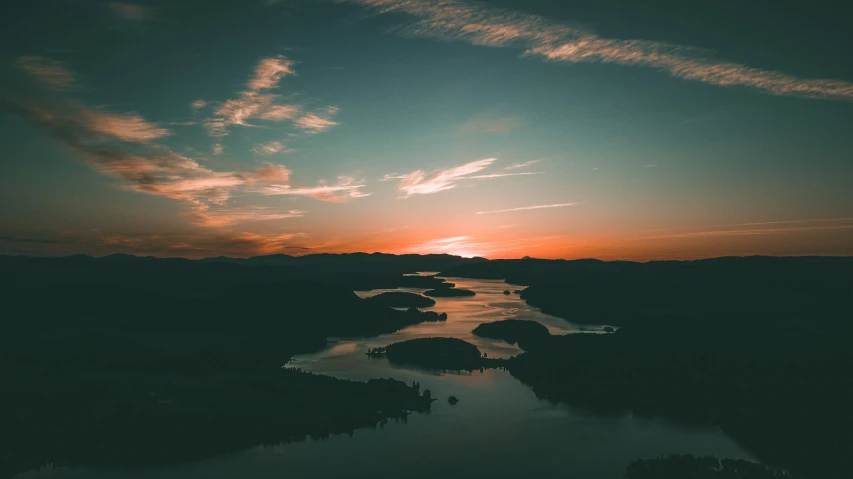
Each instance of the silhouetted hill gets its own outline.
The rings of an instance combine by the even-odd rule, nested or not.
[[[190,260],[182,258],[161,258],[126,255],[113,255],[82,262],[79,257],[49,258],[0,255],[0,271],[11,276],[49,279],[152,280],[179,283],[198,280],[208,281],[212,280],[233,281],[239,280],[268,281],[291,279],[304,279],[340,285],[352,290],[367,290],[385,288],[412,287],[428,289],[450,287],[442,280],[428,276],[410,276],[406,274],[421,271],[420,267],[438,266],[472,261],[468,259],[444,255],[435,255],[418,261],[406,256],[378,255],[315,255],[296,257],[282,255],[241,259],[219,257],[200,260]]]
[[[853,330],[848,322],[844,327],[822,328],[817,324],[785,323],[770,327],[762,326],[772,320],[733,316],[704,320],[677,318],[650,320],[624,327],[612,334],[571,334],[525,344],[526,352],[507,361],[504,365],[515,377],[530,385],[538,396],[602,414],[619,414],[631,410],[635,415],[663,417],[691,424],[717,425],[765,462],[786,467],[807,477],[828,477],[844,468],[842,459],[853,453],[853,415],[846,405],[853,401],[853,388],[848,373],[853,369],[853,354],[848,346]]]
[[[237,450],[266,442],[278,442],[350,431],[430,407],[416,389],[394,381],[349,382],[280,369],[293,354],[323,349],[329,336],[366,336],[392,332],[408,325],[440,319],[438,312],[398,311],[360,298],[347,286],[315,279],[295,266],[255,265],[122,256],[90,260],[0,257],[0,288],[4,297],[3,333],[0,337],[0,392],[5,406],[0,410],[0,477],[44,464],[146,466],[183,461]]]
[[[397,255],[378,253],[363,253],[329,254],[324,253],[298,256],[291,256],[282,254],[253,257],[245,259],[219,257],[199,260],[203,262],[226,262],[259,265],[287,265],[298,266],[318,272],[334,271],[338,273],[348,273],[397,274],[427,271],[437,271],[462,265],[486,261],[484,258],[466,258],[443,254],[417,255],[413,254]]]
[[[529,304],[540,308],[545,312],[579,323],[624,325],[649,318],[669,315],[704,316],[754,313],[764,319],[787,320],[803,315],[818,313],[826,319],[838,316],[833,312],[853,285],[853,258],[801,257],[757,257],[730,257],[691,261],[659,261],[640,263],[622,261],[606,262],[595,260],[498,260],[458,266],[442,272],[442,276],[493,279],[504,279],[509,283],[527,285],[520,295]]]
[[[69,255],[64,257],[64,259],[69,260],[79,260],[83,261],[94,260],[95,258],[89,255],[83,254],[72,254],[74,255]]]

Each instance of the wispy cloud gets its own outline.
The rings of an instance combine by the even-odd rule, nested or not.
[[[10,241],[0,245],[3,251],[18,254],[45,254],[45,245],[49,245],[50,251],[55,254],[87,253],[99,256],[114,253],[126,253],[162,256],[177,256],[193,258],[201,258],[223,255],[233,257],[245,257],[276,253],[303,254],[311,250],[313,246],[308,240],[309,236],[301,232],[270,234],[263,234],[243,232],[220,232],[214,235],[207,233],[139,234],[131,234],[111,232],[89,232],[84,233],[56,232],[43,232],[37,237],[9,237]],[[0,243],[4,243],[4,237],[0,237]]]
[[[271,155],[276,153],[289,151],[285,144],[280,141],[272,141],[270,142],[256,145],[252,150],[254,152],[258,154]]]
[[[458,181],[468,176],[483,170],[493,164],[497,160],[494,158],[490,158],[471,162],[451,169],[434,171],[431,175],[427,175],[423,170],[417,170],[406,175],[402,176],[398,185],[399,190],[407,196],[417,195],[432,194],[455,188]]]
[[[261,60],[255,69],[254,76],[248,83],[249,89],[253,91],[275,88],[283,77],[289,75],[294,75],[293,62],[281,55],[265,58]]]
[[[204,108],[208,105],[208,102],[204,100],[198,100],[194,101],[190,104],[191,108],[195,109],[199,109]]]
[[[330,118],[338,112],[338,108],[329,106],[316,113],[308,113],[298,118],[294,122],[298,128],[305,130],[310,133],[318,133],[323,132],[339,124]]]
[[[442,170],[438,170],[429,175],[423,170],[417,170],[407,174],[386,174],[379,181],[399,180],[398,189],[406,196],[432,194],[455,188],[460,181],[470,180],[489,179],[518,176],[527,176],[543,174],[543,172],[527,172],[475,174],[487,168],[496,162],[495,157],[472,162],[453,168]]]
[[[277,121],[287,120],[295,118],[300,112],[300,107],[296,105],[280,104],[272,104],[265,107],[259,112],[257,117],[262,120]]]
[[[539,205],[520,207],[507,209],[477,212],[476,215],[491,214],[502,213],[531,210],[542,209],[565,207],[577,205],[579,203],[564,203],[560,204]]]
[[[417,23],[402,31],[407,35],[428,36],[494,47],[524,47],[524,55],[548,60],[574,63],[594,62],[646,67],[666,72],[675,77],[720,86],[740,86],[754,88],[769,94],[853,101],[853,83],[841,80],[819,79],[806,79],[777,71],[750,67],[742,64],[720,60],[689,47],[648,40],[626,40],[602,37],[585,28],[551,21],[544,17],[491,7],[484,4],[449,0],[347,0],[371,7],[382,13],[404,12],[417,18]]]
[[[518,163],[508,166],[503,169],[508,170],[510,170],[524,168],[531,166],[537,163],[541,160],[531,160],[522,163]]]
[[[519,172],[515,173],[501,173],[481,175],[471,176],[466,177],[466,179],[487,179],[507,177],[516,176],[526,176],[544,174],[544,172]]]
[[[269,207],[257,206],[251,206],[242,208],[225,208],[214,210],[198,211],[193,214],[196,223],[201,226],[218,228],[232,226],[239,223],[280,220],[285,219],[296,218],[304,216],[304,212],[299,210],[289,210],[282,212]]]
[[[82,109],[79,112],[90,131],[97,134],[109,136],[122,141],[137,143],[147,143],[170,134],[170,131],[144,119],[136,113],[116,114],[94,110]]]
[[[241,173],[230,171],[215,171],[203,166],[195,159],[179,154],[160,146],[146,144],[147,136],[133,128],[114,131],[114,124],[107,122],[108,128],[90,118],[91,113],[85,110],[75,110],[65,113],[46,110],[36,106],[15,104],[6,107],[39,125],[80,155],[94,169],[104,175],[120,179],[120,187],[127,190],[178,200],[187,204],[196,223],[205,226],[232,224],[236,221],[247,221],[252,210],[243,210],[241,214],[229,213],[223,209],[235,190],[260,183],[287,182],[290,172],[284,166],[267,164],[256,171]],[[265,214],[257,219],[271,219],[282,218],[282,212],[275,215]],[[128,150],[122,142],[142,145]]]
[[[362,191],[366,184],[356,181],[353,177],[340,176],[335,184],[328,184],[324,181],[319,182],[318,186],[298,186],[275,184],[269,186],[263,189],[263,193],[267,195],[304,196],[323,201],[334,202],[345,202],[352,199],[370,196],[372,193]]]
[[[91,109],[76,101],[67,101],[53,108],[46,108],[38,104],[8,100],[0,102],[0,108],[15,113],[39,126],[78,154],[94,169],[104,175],[120,179],[119,188],[181,201],[189,206],[189,214],[197,225],[212,227],[229,226],[239,222],[290,218],[303,215],[299,210],[278,211],[258,206],[234,207],[228,204],[236,191],[310,197],[326,201],[346,201],[371,195],[363,190],[364,183],[342,175],[333,185],[322,182],[312,187],[293,185],[290,181],[291,171],[284,166],[267,163],[256,170],[246,171],[216,171],[203,165],[198,159],[178,153],[155,142],[172,133],[134,112],[121,114]],[[258,89],[273,86],[287,71],[276,61],[259,65],[252,82]],[[278,141],[259,145],[257,151],[270,154],[286,150],[284,143]],[[218,143],[212,146],[213,155],[222,153],[222,145]],[[187,147],[187,154],[197,150]]]
[[[123,21],[141,22],[154,19],[155,13],[155,9],[154,8],[127,2],[107,2],[107,7],[115,19]]]
[[[77,81],[74,74],[65,67],[64,63],[52,59],[36,56],[24,56],[19,58],[17,62],[18,66],[32,76],[38,81],[48,87],[54,90],[61,91],[73,89],[77,86]]]
[[[408,175],[402,175],[395,173],[389,173],[391,174],[386,174],[381,178],[378,181],[382,182],[405,178]]]
[[[283,77],[290,75],[294,75],[293,62],[280,55],[260,60],[247,84],[247,90],[240,92],[237,97],[224,101],[215,111],[216,116],[206,119],[205,124],[211,136],[226,136],[230,125],[255,126],[246,121],[253,119],[272,121],[291,120],[300,113],[300,106],[279,103],[279,95],[263,92],[276,88]]]

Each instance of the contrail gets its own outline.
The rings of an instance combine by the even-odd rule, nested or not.
[[[576,205],[579,203],[564,203],[562,204],[538,205],[532,206],[513,208],[500,210],[488,211],[477,212],[476,215],[501,213],[510,212],[530,210],[550,208],[564,207]]]

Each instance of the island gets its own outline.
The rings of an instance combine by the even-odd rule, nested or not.
[[[480,369],[483,365],[482,355],[476,346],[463,340],[455,338],[433,337],[429,338],[419,338],[391,344],[383,350],[390,362],[401,364],[418,366],[430,369],[451,370],[467,370]]]
[[[475,292],[469,290],[453,288],[442,288],[438,289],[427,290],[424,294],[425,296],[436,297],[468,297],[477,295]]]
[[[447,313],[440,313],[433,311],[421,311],[414,307],[412,307],[406,310],[406,314],[407,314],[413,317],[413,321],[418,322],[433,322],[446,321],[448,317]]]
[[[423,296],[419,294],[399,291],[394,291],[390,292],[384,292],[366,299],[373,303],[388,307],[411,308],[421,308],[430,307],[435,305],[435,300]]]
[[[550,336],[549,330],[543,325],[535,321],[529,320],[508,319],[480,324],[472,332],[474,335],[482,337],[502,340],[510,344],[518,343],[521,348],[523,343],[528,343],[534,341],[539,341]]]

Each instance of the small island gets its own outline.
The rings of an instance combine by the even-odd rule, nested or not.
[[[521,348],[523,344],[528,344],[534,341],[539,341],[550,336],[549,330],[543,325],[535,321],[527,320],[510,319],[479,324],[471,333],[478,336],[495,339],[499,339],[511,344],[518,343]]]
[[[415,293],[396,291],[386,292],[367,298],[368,301],[388,307],[411,308],[422,308],[434,306],[435,302],[434,300]]]
[[[408,314],[416,318],[418,318],[419,322],[433,322],[446,321],[448,317],[447,313],[440,313],[433,311],[419,311],[416,307],[412,307],[405,311]]]
[[[467,370],[480,369],[483,365],[483,360],[480,351],[475,345],[456,338],[448,338],[435,337],[431,338],[419,338],[392,344],[384,348],[382,352],[391,362],[402,364],[419,366],[430,369],[453,370]]]
[[[442,288],[440,289],[435,289],[429,290],[424,293],[425,296],[436,297],[467,297],[474,296],[477,294],[473,291],[463,289],[451,288]]]

